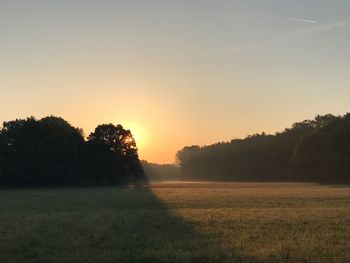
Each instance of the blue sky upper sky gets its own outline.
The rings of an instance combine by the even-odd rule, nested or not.
[[[173,162],[175,151],[186,145],[212,143],[263,131],[268,132],[279,131],[293,122],[325,113],[342,114],[349,111],[350,89],[350,1],[334,1],[314,0],[305,1],[279,0],[210,1],[204,0],[115,1],[15,0],[1,0],[0,5],[0,95],[1,100],[0,121],[32,115],[39,117],[51,114],[60,115],[75,125],[83,128],[87,134],[98,124],[104,122],[121,123],[134,131],[139,143],[141,157],[150,161]]]

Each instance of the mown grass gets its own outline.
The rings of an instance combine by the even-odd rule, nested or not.
[[[350,262],[350,188],[339,188],[309,184],[263,183],[164,183],[135,188],[102,187],[98,188],[45,189],[29,190],[0,190],[0,262]]]

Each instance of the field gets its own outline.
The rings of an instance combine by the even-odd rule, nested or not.
[[[164,183],[139,187],[116,187],[0,190],[0,263],[10,262],[350,262],[350,187],[323,186],[312,184],[272,183]]]

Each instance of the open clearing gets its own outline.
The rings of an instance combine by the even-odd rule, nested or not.
[[[321,186],[313,184],[273,183],[177,183],[152,184],[144,187],[109,187],[87,188],[0,190],[0,262],[246,262],[350,262],[350,187]]]

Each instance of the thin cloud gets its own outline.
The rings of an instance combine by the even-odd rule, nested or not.
[[[315,27],[307,28],[295,31],[292,31],[284,34],[279,37],[274,38],[266,41],[257,42],[239,46],[235,46],[220,50],[218,50],[214,53],[226,53],[237,52],[254,49],[262,47],[273,46],[280,45],[280,44],[292,41],[297,38],[319,32],[324,32],[333,30],[338,29],[350,27],[350,22],[336,22],[338,23],[333,23],[322,25]]]
[[[317,27],[312,28],[308,28],[298,31],[294,32],[296,33],[294,34],[303,35],[316,32],[329,31],[335,29],[345,28],[350,26],[350,22],[336,22],[338,23],[333,23],[329,24],[321,25]]]
[[[290,18],[286,20],[291,21],[300,22],[311,23],[318,23],[321,21],[313,20],[304,19],[294,18]]]

